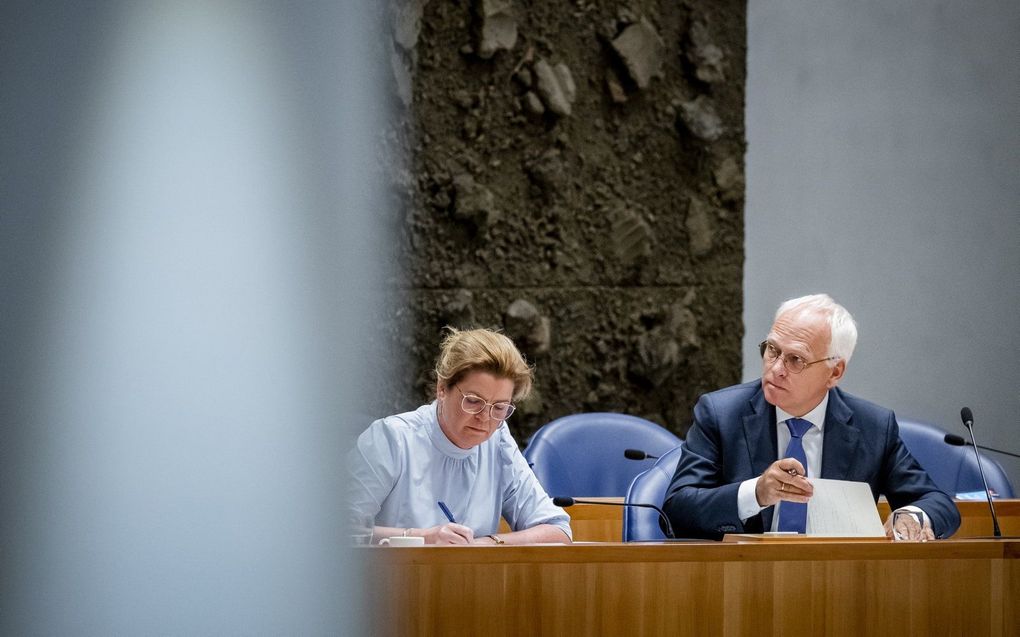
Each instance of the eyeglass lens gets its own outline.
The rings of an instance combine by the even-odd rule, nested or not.
[[[783,353],[767,341],[763,341],[760,345],[760,351],[763,358],[767,364],[774,364],[777,358],[782,358],[784,367],[792,373],[800,373],[806,366],[806,361],[799,356],[787,353]]]
[[[492,420],[504,420],[512,414],[515,408],[511,403],[502,402],[492,403],[488,403],[479,397],[464,393],[462,401],[462,407],[464,411],[470,414],[477,414],[484,410],[486,406],[490,407],[489,415]]]

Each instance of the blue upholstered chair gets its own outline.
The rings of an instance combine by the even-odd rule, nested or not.
[[[551,496],[586,497],[623,497],[635,475],[648,469],[654,462],[650,459],[635,461],[624,457],[625,449],[634,448],[656,456],[663,454],[679,444],[680,439],[661,426],[639,417],[614,413],[586,413],[566,416],[546,424],[536,432],[525,449],[524,454],[542,485]]]
[[[660,457],[651,468],[635,477],[628,490],[624,501],[628,503],[653,504],[661,508],[667,488],[673,477],[683,449],[682,443]],[[623,538],[625,542],[636,541],[653,541],[662,540],[666,538],[660,527],[658,513],[653,509],[633,507],[625,507],[623,513]]]
[[[945,442],[944,438],[947,432],[927,423],[903,419],[898,419],[900,436],[907,448],[939,487],[951,496],[960,493],[984,490],[973,448],[968,446],[953,446]],[[1006,473],[998,462],[982,454],[981,464],[990,489],[1002,498],[1014,498],[1014,490]]]

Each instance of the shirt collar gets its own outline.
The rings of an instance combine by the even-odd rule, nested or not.
[[[830,393],[826,392],[821,401],[816,407],[800,418],[810,422],[821,431],[823,430],[827,405]],[[776,406],[776,415],[777,423],[782,423],[791,418],[795,417]]]

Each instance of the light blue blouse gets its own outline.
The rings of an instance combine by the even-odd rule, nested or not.
[[[497,533],[501,515],[513,530],[523,530],[539,524],[549,524],[560,528],[568,537],[572,537],[567,512],[554,505],[523,457],[504,421],[486,442],[470,449],[460,449],[448,439],[439,426],[434,402],[416,410],[375,421],[360,437],[348,456],[351,479],[348,496],[352,515],[375,516],[375,524],[380,526],[426,528],[449,522],[436,502],[446,502],[457,522],[471,528],[476,537]]]

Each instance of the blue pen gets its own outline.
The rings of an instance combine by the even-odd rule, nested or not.
[[[456,523],[455,519],[451,512],[445,503],[441,501],[436,502],[448,520],[452,523]]]

